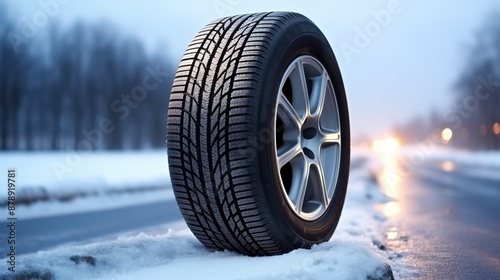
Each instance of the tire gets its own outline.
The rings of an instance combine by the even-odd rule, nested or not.
[[[201,243],[210,248],[220,250],[230,250],[253,256],[282,254],[298,248],[307,248],[330,239],[339,221],[347,189],[350,158],[350,134],[348,108],[343,83],[336,59],[324,35],[310,20],[300,14],[285,12],[272,12],[226,17],[208,24],[191,42],[181,61],[174,80],[168,108],[167,140],[169,168],[173,188],[179,208],[189,228]]]

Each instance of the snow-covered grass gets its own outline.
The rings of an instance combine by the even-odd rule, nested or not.
[[[330,241],[316,246],[309,250],[297,250],[280,256],[264,257],[249,257],[230,252],[216,252],[208,250],[199,243],[187,228],[168,230],[153,233],[149,231],[136,235],[79,246],[66,246],[19,257],[16,268],[18,275],[52,276],[56,279],[391,279],[393,273],[396,278],[405,274],[406,267],[401,264],[399,256],[386,249],[384,235],[379,229],[379,225],[385,218],[382,213],[374,211],[374,205],[390,202],[389,198],[382,194],[373,175],[366,166],[370,164],[366,155],[354,155],[355,167],[352,171],[346,201],[341,220],[335,233]]]

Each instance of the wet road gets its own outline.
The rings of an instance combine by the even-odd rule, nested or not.
[[[461,165],[451,161],[428,161],[416,166],[402,176],[388,176],[398,164],[388,160],[385,168],[379,175],[379,179],[385,192],[397,199],[397,202],[388,203],[383,210],[390,217],[387,230],[387,241],[390,248],[405,255],[404,260],[420,269],[420,279],[500,279],[500,171],[482,167]]]
[[[95,212],[90,212],[24,220],[17,220],[17,233],[16,246],[18,255],[34,252],[70,242],[79,242],[95,238],[148,227],[160,225],[183,219],[174,200],[166,200],[166,201],[106,210]]]

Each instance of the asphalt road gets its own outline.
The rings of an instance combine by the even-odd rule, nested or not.
[[[381,180],[383,187],[395,196],[397,202],[386,209],[390,218],[388,223],[387,236],[389,248],[402,253],[406,261],[420,270],[418,278],[425,279],[500,279],[500,171],[481,167],[461,165],[450,161],[423,162],[391,185],[387,181]]]
[[[17,231],[16,246],[18,255],[35,252],[39,250],[49,249],[55,246],[71,242],[80,242],[96,238],[163,224],[183,219],[174,200],[160,202],[126,207],[95,212],[90,212],[24,220],[17,221]]]

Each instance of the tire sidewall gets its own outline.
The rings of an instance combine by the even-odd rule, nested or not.
[[[301,20],[292,22],[276,36],[268,54],[267,64],[263,69],[267,70],[262,73],[263,81],[259,90],[261,100],[258,113],[258,131],[267,130],[274,131],[274,120],[276,112],[277,95],[282,78],[289,65],[298,57],[304,55],[313,56],[321,62],[327,71],[332,81],[339,110],[341,133],[341,156],[338,181],[332,200],[324,214],[316,220],[308,221],[301,219],[290,207],[281,188],[280,179],[275,156],[276,147],[273,134],[269,135],[271,139],[266,143],[268,148],[258,151],[257,163],[260,168],[261,178],[268,179],[263,181],[263,191],[266,203],[270,210],[270,217],[279,228],[279,232],[288,244],[294,247],[309,247],[315,243],[326,241],[330,238],[339,221],[346,193],[349,169],[350,153],[350,130],[346,96],[339,68],[332,50],[323,34],[310,20],[304,18]]]

